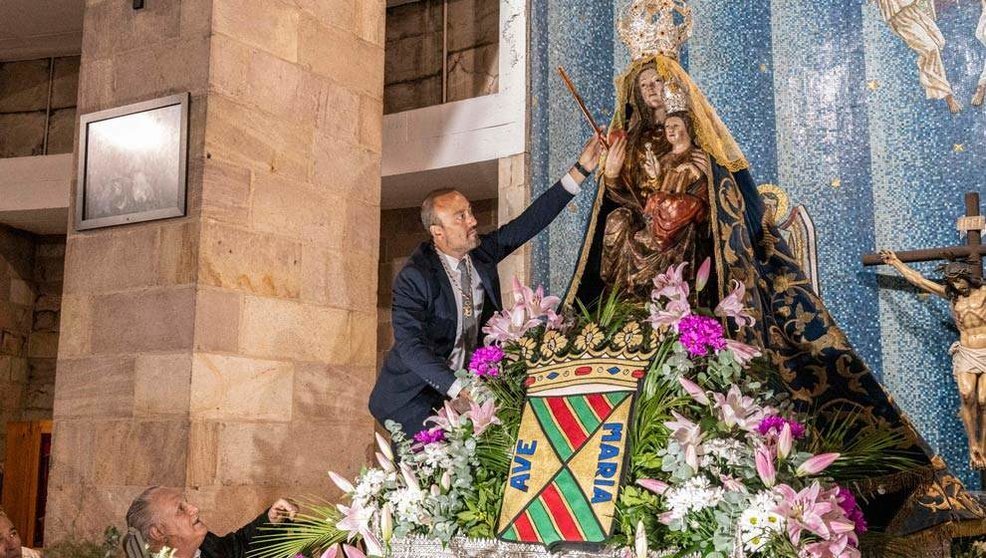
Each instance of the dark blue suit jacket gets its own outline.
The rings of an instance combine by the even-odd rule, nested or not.
[[[369,408],[374,417],[382,424],[388,419],[401,423],[406,433],[410,436],[424,428],[423,421],[442,405],[455,379],[453,371],[445,364],[454,346],[459,317],[452,287],[432,243],[426,242],[418,247],[395,279],[393,288],[392,319],[395,341],[385,360],[370,397]],[[480,246],[470,252],[473,264],[481,280],[485,293],[481,324],[502,307],[500,285],[497,264],[546,227],[562,210],[573,197],[559,182],[537,198],[517,219],[482,237]]]

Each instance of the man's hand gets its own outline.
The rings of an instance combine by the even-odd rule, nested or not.
[[[293,520],[298,512],[298,507],[292,503],[284,499],[280,499],[273,503],[268,512],[268,518],[271,523],[280,523],[286,520]]]
[[[587,170],[592,172],[597,168],[599,161],[604,149],[602,141],[598,134],[594,134],[585,145],[578,159],[579,164]]]
[[[22,547],[22,558],[42,558],[42,554],[37,551],[27,547]]]
[[[451,405],[453,409],[460,414],[470,410],[472,401],[473,401],[469,394],[466,390],[462,390],[455,399],[452,400]]]

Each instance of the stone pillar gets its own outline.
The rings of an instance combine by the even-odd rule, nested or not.
[[[531,200],[530,189],[527,182],[529,156],[525,153],[498,159],[498,222],[502,225],[519,216],[528,206]],[[513,289],[513,280],[515,276],[525,285],[536,287],[530,284],[532,277],[531,266],[532,242],[525,244],[514,253],[507,257],[499,266],[501,285],[505,305],[510,306],[513,302],[509,297]]]
[[[185,91],[191,92],[188,197],[188,217],[69,234],[55,402],[54,456],[49,493],[49,542],[67,536],[97,536],[108,524],[120,525],[131,498],[151,483],[184,487],[212,529],[223,532],[253,517],[276,497],[331,493],[326,469],[355,473],[365,460],[373,429],[365,403],[375,374],[376,313],[375,302],[379,234],[380,154],[382,118],[384,0],[187,0],[149,3],[137,12],[126,2],[87,0],[79,94],[79,114]]]

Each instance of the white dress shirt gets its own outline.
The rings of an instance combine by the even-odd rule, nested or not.
[[[447,275],[452,274],[449,278],[456,303],[457,315],[456,338],[451,352],[446,362],[453,372],[465,368],[471,355],[467,354],[463,337],[462,311],[463,301],[462,293],[456,286],[460,278],[459,265],[460,261],[436,248],[436,251],[447,265],[443,266],[446,270]],[[485,290],[468,254],[463,258],[470,267],[470,274],[472,282],[473,304],[474,315],[479,323],[482,314]],[[560,181],[564,189],[573,195],[577,195],[580,191],[580,186],[567,172]],[[462,382],[456,380],[447,392],[448,397],[455,399],[462,388]],[[480,333],[484,324],[478,323]],[[483,338],[480,334],[480,343]]]

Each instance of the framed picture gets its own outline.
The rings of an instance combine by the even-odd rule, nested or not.
[[[87,114],[81,116],[76,204],[76,231],[186,215],[186,201],[188,114],[189,94],[185,93]]]

